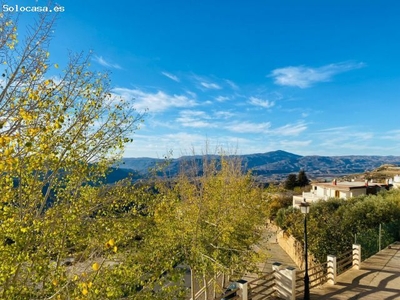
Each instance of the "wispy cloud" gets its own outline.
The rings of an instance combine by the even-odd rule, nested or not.
[[[293,86],[301,88],[307,88],[318,82],[326,82],[331,80],[334,75],[352,70],[361,68],[365,66],[365,63],[341,62],[343,63],[332,64],[326,65],[321,67],[315,68],[303,66],[291,66],[283,68],[274,69],[269,76],[274,78],[275,84],[283,86]]]
[[[283,136],[296,136],[298,135],[307,129],[307,125],[304,123],[298,123],[296,124],[288,124],[277,128],[272,131],[273,134]]]
[[[186,110],[179,112],[180,116],[175,120],[181,124],[181,125],[185,127],[200,128],[208,128],[215,127],[215,125],[207,120],[212,119],[209,115],[202,111]]]
[[[141,90],[137,89],[120,88],[116,88],[112,91],[118,96],[120,96],[126,100],[135,100],[135,107],[138,111],[142,111],[147,109],[151,112],[161,112],[169,109],[170,108],[187,108],[196,106],[197,104],[195,100],[185,95],[170,95],[162,91],[158,91],[154,93],[145,92]]]
[[[233,132],[242,133],[266,133],[269,129],[271,127],[271,123],[269,122],[261,123],[241,122],[239,123],[234,123],[230,124],[224,128],[226,129]]]
[[[289,124],[276,128],[272,128],[272,124],[269,122],[256,123],[248,122],[234,122],[236,123],[231,123],[225,126],[227,130],[238,133],[263,133],[267,135],[280,136],[297,136],[301,133],[307,129],[307,125],[303,123]]]
[[[231,98],[224,96],[219,96],[214,99],[219,102],[223,102],[228,100]]]
[[[355,139],[360,140],[368,140],[373,138],[374,136],[373,132],[368,131],[355,128],[356,127],[346,126],[343,126],[339,127],[335,127],[324,129],[322,129],[314,134],[326,138],[326,140],[332,141],[332,140],[336,141],[355,140]]]
[[[94,60],[101,65],[108,68],[121,69],[123,68],[120,65],[111,63],[107,61],[101,56],[94,56]]]
[[[333,127],[319,130],[318,133],[320,133],[324,134],[328,132],[329,134],[329,132],[336,133],[340,132],[341,135],[343,131],[349,131],[352,129],[348,126],[341,126],[339,127]]]
[[[389,131],[384,135],[383,134],[382,139],[398,141],[400,141],[400,130],[393,130]]]
[[[228,85],[234,90],[239,90],[238,84],[237,86],[233,81],[227,79],[225,80]]]
[[[339,127],[328,128],[317,132],[313,135],[321,139],[320,146],[329,149],[360,149],[365,149],[369,143],[375,136],[373,132],[362,130],[355,128],[347,126]]]
[[[294,148],[305,147],[309,146],[312,142],[312,140],[304,140],[306,141],[300,140],[283,140],[278,142],[286,149],[290,148],[290,149]]]
[[[167,72],[161,72],[161,74],[176,82],[180,82],[180,80],[177,76]]]
[[[193,99],[197,98],[197,94],[191,91],[187,90],[186,93],[192,97]]]
[[[198,88],[202,90],[206,89],[209,90],[218,90],[222,89],[222,86],[220,84],[216,83],[214,79],[211,79],[210,77],[195,75],[197,74],[193,74],[191,77],[194,81]]]
[[[222,87],[215,83],[210,82],[206,82],[202,81],[201,83],[200,81],[200,85],[206,88],[207,89],[222,89]]]
[[[213,113],[213,116],[217,117],[216,118],[225,120],[230,118],[234,116],[234,114],[228,111],[217,111]]]
[[[199,128],[216,128],[221,127],[221,123],[226,120],[232,117],[234,115],[230,112],[226,111],[216,111],[208,113],[203,111],[193,110],[184,110],[179,112],[179,116],[176,120],[180,125],[184,127]]]
[[[272,107],[276,104],[275,103],[274,101],[265,100],[255,97],[250,97],[249,100],[249,102],[251,105],[258,106],[265,108],[267,108],[267,109]]]

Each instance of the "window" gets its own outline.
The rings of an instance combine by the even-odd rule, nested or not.
[[[340,197],[340,192],[337,190],[335,190],[335,197],[338,198]]]

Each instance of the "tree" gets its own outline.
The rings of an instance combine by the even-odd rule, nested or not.
[[[128,211],[124,213],[125,223],[116,217],[115,210],[117,205],[127,205],[133,201],[132,196],[121,188],[114,187],[114,194],[107,193],[103,188],[95,187],[106,174],[110,166],[118,160],[123,150],[124,144],[130,140],[132,132],[138,128],[143,116],[135,112],[131,103],[113,96],[107,74],[94,72],[89,69],[90,55],[71,55],[68,66],[56,77],[50,75],[49,70],[58,70],[58,64],[50,65],[48,48],[55,19],[49,14],[40,15],[35,23],[29,28],[23,41],[18,41],[18,31],[15,17],[1,13],[0,18],[0,57],[1,61],[0,126],[0,192],[2,196],[0,206],[0,290],[2,299],[49,299],[56,296],[63,299],[79,296],[94,295],[96,290],[101,291],[105,284],[100,278],[109,278],[105,274],[114,272],[103,267],[107,257],[118,255],[116,240],[123,240],[122,236],[130,236],[127,226],[134,233],[138,227],[141,217],[137,210]],[[86,267],[76,272],[69,270],[65,261],[70,255],[78,262],[86,263]],[[108,286],[111,292],[115,289],[112,285],[110,279]],[[104,270],[104,276],[96,275]],[[109,291],[108,298],[115,297]]]
[[[295,174],[289,174],[287,177],[287,178],[284,185],[285,189],[289,190],[293,190],[297,185],[297,179]]]
[[[124,147],[142,120],[143,115],[135,112],[131,102],[114,97],[107,74],[92,71],[89,66],[90,55],[70,55],[69,65],[56,77],[48,70],[58,71],[58,64],[50,64],[48,48],[54,20],[50,14],[40,15],[36,23],[31,26],[22,42],[17,40],[17,25],[10,15],[0,14],[0,54],[2,75],[0,97],[0,211],[0,299],[76,299],[80,298],[101,299],[183,299],[185,290],[180,281],[184,275],[178,264],[186,264],[198,273],[209,277],[219,271],[230,271],[240,274],[255,267],[258,256],[251,247],[261,238],[260,229],[265,220],[264,202],[250,175],[241,173],[241,164],[227,156],[218,161],[205,159],[202,166],[202,177],[183,171],[176,182],[159,182],[156,186],[134,185],[128,180],[109,185],[103,184],[103,180],[112,165],[119,159]]]
[[[304,170],[300,170],[297,176],[294,174],[289,174],[284,184],[285,189],[289,190],[293,190],[297,187],[304,187],[309,184],[309,179],[308,179]]]
[[[194,274],[210,278],[219,272],[234,274],[239,277],[247,271],[256,271],[256,262],[260,257],[261,253],[257,254],[252,247],[261,240],[261,230],[266,221],[266,203],[262,198],[262,191],[255,184],[250,174],[243,174],[240,161],[234,157],[221,155],[217,160],[205,155],[200,167],[195,160],[191,165],[183,164],[181,173],[172,187],[165,182],[160,188],[162,200],[155,212],[155,221],[158,227],[158,231],[164,238],[165,242],[163,248],[169,246],[170,256],[175,258],[178,262],[189,267]]]
[[[304,187],[308,185],[309,183],[309,179],[308,179],[306,174],[304,170],[300,170],[297,176],[297,186],[302,187]]]
[[[270,185],[263,191],[263,197],[267,202],[267,208],[268,218],[272,220],[276,218],[278,211],[282,208],[287,208],[292,206],[293,201],[293,197],[292,193],[287,191],[284,187],[280,186]]]
[[[371,254],[375,253],[377,249],[370,249],[378,244],[378,229],[380,224],[385,223],[383,235],[386,241],[386,245],[399,239],[400,191],[395,189],[390,191],[376,195],[365,195],[346,200],[342,199],[331,198],[326,201],[319,201],[311,205],[308,217],[307,215],[309,232],[313,232],[309,236],[309,249],[317,259],[321,262],[325,261],[327,255],[332,254],[339,256],[344,253],[351,250],[351,244],[354,242],[355,234],[357,234],[357,242],[362,244],[365,249],[365,253]],[[289,208],[279,210],[276,218],[276,222],[282,229],[286,230],[301,242],[303,238],[303,217],[298,209]]]

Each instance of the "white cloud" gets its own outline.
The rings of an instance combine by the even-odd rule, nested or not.
[[[176,82],[180,82],[180,80],[177,76],[167,72],[161,72],[161,74]]]
[[[274,131],[270,132],[276,135],[291,136],[296,136],[307,129],[307,128],[306,124],[302,123],[297,123],[299,124],[288,124],[273,130]]]
[[[304,123],[290,124],[276,128],[272,128],[271,123],[269,122],[258,123],[244,122],[238,122],[234,123],[231,123],[224,127],[228,130],[237,133],[263,133],[267,135],[280,136],[296,136],[307,129],[307,127]]]
[[[101,65],[108,68],[121,69],[123,68],[120,65],[111,63],[106,61],[102,56],[94,56],[94,60]]]
[[[304,119],[305,118],[309,116],[309,113],[307,112],[302,112],[301,115]]]
[[[201,83],[200,81],[200,85],[206,88],[207,89],[222,89],[220,85],[219,87],[219,85],[215,83],[207,82],[202,81]]]
[[[393,131],[388,131],[383,137],[382,135],[382,139],[398,141],[400,141],[400,130],[391,130]]]
[[[238,90],[240,88],[232,81],[227,79],[225,80],[228,85],[234,90]]]
[[[294,149],[302,147],[306,147],[310,145],[312,142],[312,140],[301,141],[297,140],[281,140],[283,141],[279,141],[279,144],[286,149]]]
[[[175,133],[169,134],[145,135],[135,134],[133,138],[133,143],[128,145],[125,152],[125,157],[151,157],[164,158],[172,149],[173,156],[181,156],[183,151],[187,151],[194,148],[201,149],[204,145],[207,138],[206,136],[184,132],[179,132]]]
[[[204,111],[188,110],[184,110],[179,113],[179,117],[175,120],[185,127],[200,128],[217,128],[221,126],[221,122],[230,118],[234,115],[227,111],[220,111],[212,112],[212,114],[208,114]]]
[[[267,109],[272,107],[276,104],[275,103],[274,101],[265,100],[255,97],[250,97],[249,100],[250,100],[249,102],[251,105],[258,106],[265,108],[267,108]]]
[[[285,86],[293,86],[301,88],[307,88],[318,82],[326,82],[331,80],[334,75],[356,69],[364,67],[365,65],[364,63],[360,63],[342,62],[344,63],[331,64],[323,66],[318,68],[314,68],[303,66],[291,66],[277,69],[273,70],[269,76],[274,78],[275,84]]]
[[[213,117],[214,116],[219,119],[228,119],[234,116],[234,114],[228,111],[217,111],[213,113]]]
[[[371,139],[375,136],[372,132],[356,130],[357,129],[347,126],[343,126],[341,127],[334,127],[320,130],[315,134],[318,136],[323,137],[327,140],[336,142],[338,141],[353,140],[357,139],[358,140],[367,140]]]
[[[184,110],[179,113],[180,116],[175,120],[181,124],[181,125],[185,127],[200,128],[208,128],[215,127],[215,125],[214,125],[208,121],[206,121],[212,119],[206,113],[202,111]]]
[[[321,139],[320,147],[328,149],[348,149],[355,150],[366,149],[366,147],[370,147],[369,143],[374,137],[374,133],[368,131],[358,130],[354,128],[346,126],[338,127],[330,128],[318,131],[314,135]]]
[[[335,134],[339,133],[341,135],[346,132],[348,132],[352,129],[350,127],[346,126],[342,126],[338,127],[334,127],[322,129],[317,132],[318,135],[333,134]]]
[[[197,98],[197,94],[191,91],[186,90],[188,91],[185,92],[193,98]]]
[[[149,93],[138,89],[116,88],[112,90],[116,95],[120,96],[126,100],[131,100],[132,98],[135,102],[135,108],[139,111],[143,111],[147,109],[151,112],[161,112],[169,109],[170,108],[184,108],[193,107],[197,105],[195,100],[184,95],[170,95],[162,91],[158,91],[155,93]]]
[[[229,100],[229,97],[223,96],[219,96],[214,99],[219,102],[223,102]]]
[[[268,122],[262,123],[260,123],[240,122],[242,123],[232,123],[225,127],[228,130],[239,133],[266,133],[272,125]]]

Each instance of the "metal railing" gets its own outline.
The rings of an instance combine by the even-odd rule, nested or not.
[[[204,280],[204,283],[202,287],[197,291],[194,297],[194,300],[200,300],[217,299],[221,299],[227,295],[220,296],[220,297],[216,295],[221,295],[226,287],[226,286],[229,281],[229,276],[228,276],[223,273],[218,273],[217,275],[206,282]],[[193,300],[193,298],[190,298],[190,300]],[[230,299],[234,299],[236,298],[232,298]]]
[[[327,266],[328,262],[323,262],[325,263],[319,264],[308,269],[310,289],[318,286],[324,284],[327,280]],[[304,293],[304,279],[305,271],[301,270],[296,272],[296,295],[300,295],[300,294]]]
[[[349,250],[337,258],[337,275],[339,275],[352,268],[353,262],[353,250]]]
[[[275,291],[274,287],[275,285],[275,277],[274,275],[275,271],[266,274],[258,278],[253,280],[248,283],[249,289],[249,299],[255,300],[258,299],[265,299],[270,296],[274,295]]]

